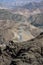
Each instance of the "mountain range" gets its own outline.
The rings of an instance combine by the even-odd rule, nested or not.
[[[26,1],[22,0],[23,1],[19,0],[8,0],[10,1],[6,0],[0,0],[0,6],[7,8],[14,8],[20,6],[18,7],[23,6],[31,2],[39,2],[43,0],[37,0],[39,1],[35,0],[24,0]],[[30,3],[30,5],[31,5],[31,4]]]
[[[19,0],[0,0],[0,65],[43,65],[43,0],[21,0],[23,1]]]
[[[29,9],[31,11],[32,10],[36,10],[37,8],[42,9],[43,9],[43,1],[39,2],[31,2],[23,6],[24,9]]]

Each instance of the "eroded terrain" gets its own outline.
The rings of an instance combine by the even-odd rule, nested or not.
[[[40,35],[36,37],[36,38],[29,41],[19,43],[15,43],[12,41],[7,42],[7,44],[6,45],[2,45],[0,49],[0,65],[43,65],[43,32],[41,33],[40,34]]]
[[[22,11],[21,12],[17,13],[18,12],[14,13],[4,9],[1,9],[0,12],[0,65],[43,65],[43,26],[42,28],[43,24],[43,13],[42,15],[39,11],[39,13],[35,11],[34,12],[30,14],[30,11],[28,15],[27,16],[28,10],[26,14],[25,12],[24,15]],[[40,28],[39,22],[42,26]],[[39,26],[37,26],[38,23]],[[21,13],[22,12],[22,15]]]

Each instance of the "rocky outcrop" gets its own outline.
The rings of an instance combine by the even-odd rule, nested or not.
[[[0,65],[43,65],[43,33],[42,33],[34,39],[30,40],[31,41],[26,41],[18,43],[14,43],[13,41],[9,41],[4,48],[1,46],[0,47]]]

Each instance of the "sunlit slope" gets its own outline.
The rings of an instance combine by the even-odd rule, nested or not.
[[[0,40],[1,42],[6,41],[12,40],[16,42],[20,42],[29,40],[36,37],[38,34],[39,36],[40,31],[41,33],[40,29],[32,25],[28,22],[26,17],[23,15],[19,13],[14,13],[7,10],[7,11],[4,9],[0,9]]]

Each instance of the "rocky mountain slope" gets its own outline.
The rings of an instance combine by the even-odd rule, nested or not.
[[[7,40],[7,44],[1,44],[0,47],[0,65],[43,65],[43,31],[41,34],[40,32],[40,36],[39,34],[35,39],[31,39],[30,41],[20,42],[21,43],[16,43],[11,40],[8,42]]]
[[[32,25],[27,21],[27,17],[19,13],[20,14],[16,13],[13,14],[13,12],[11,12],[7,10],[7,11],[4,9],[0,9],[0,37],[2,37],[4,39],[1,41],[6,40],[4,41],[12,40],[12,38],[15,42],[18,41],[18,42],[22,41],[20,42],[24,41],[29,40],[36,37],[36,36],[40,34],[41,30],[38,28]],[[35,31],[36,29],[36,33]],[[0,40],[1,40],[1,39],[0,38]]]
[[[0,65],[43,65],[43,13],[39,10],[41,9],[37,9],[33,11],[32,12],[26,9],[22,10],[24,9],[17,10],[16,12],[16,10],[14,11],[6,9],[1,9],[0,7]]]
[[[43,13],[39,13],[41,14],[36,14],[29,17],[31,18],[28,18],[28,22],[30,19],[30,23],[35,26],[43,29]]]
[[[29,3],[28,0],[25,0],[25,3],[24,0],[22,0],[24,2],[20,3],[21,1],[21,0],[17,0],[17,5],[16,2],[15,4],[16,0],[15,1],[9,0],[10,1],[6,0],[2,0],[4,1],[0,0],[0,65],[43,65],[43,1],[41,0],[41,2],[39,2],[36,0],[38,2],[32,2],[35,0],[31,0],[33,1]]]

